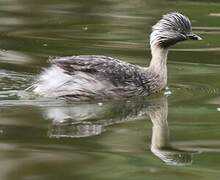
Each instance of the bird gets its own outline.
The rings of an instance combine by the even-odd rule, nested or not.
[[[202,40],[202,38],[192,32],[191,23],[188,17],[178,12],[173,12],[163,15],[161,18],[156,24],[152,26],[152,30],[150,36],[150,48],[152,57],[148,67],[144,67],[126,62],[119,59],[101,55],[82,55],[62,57],[56,57],[50,60],[50,66],[42,71],[30,88],[36,95],[44,97],[61,98],[68,99],[74,101],[87,101],[111,99],[126,98],[137,96],[147,96],[162,90],[167,86],[167,63],[168,49],[176,43],[187,40]]]

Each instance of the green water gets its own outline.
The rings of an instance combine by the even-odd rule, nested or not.
[[[220,4],[218,0],[177,1],[167,0],[100,0],[87,1],[83,0],[0,0],[0,176],[0,180],[39,179],[51,180],[70,179],[84,180],[123,179],[175,180],[179,179],[202,180],[218,180],[220,176],[220,85],[219,81],[220,73]],[[203,41],[198,42],[186,41],[175,46],[169,51],[168,70],[168,88],[165,93],[144,98],[134,98],[127,100],[119,101],[84,103],[68,103],[63,100],[35,98],[23,94],[22,90],[28,87],[33,82],[34,78],[43,68],[48,66],[47,59],[51,56],[62,56],[84,54],[97,54],[121,58],[125,61],[145,66],[150,62],[149,35],[152,25],[159,19],[161,15],[171,11],[179,11],[189,16],[193,25],[193,31],[202,37]]]

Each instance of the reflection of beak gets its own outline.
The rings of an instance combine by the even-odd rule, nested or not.
[[[202,38],[195,34],[191,33],[187,35],[188,39],[195,40],[202,40]]]

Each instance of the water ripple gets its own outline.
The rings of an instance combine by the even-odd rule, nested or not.
[[[185,97],[187,97],[186,96],[190,98],[209,97],[218,96],[220,95],[220,91],[219,89],[208,85],[198,83],[188,84],[171,84],[170,87],[169,86],[171,92],[177,96],[181,95]]]

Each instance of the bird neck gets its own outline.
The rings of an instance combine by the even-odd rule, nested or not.
[[[162,48],[157,45],[153,45],[152,47],[151,45],[151,51],[152,57],[149,68],[156,73],[162,74],[161,73],[163,74],[161,75],[166,75],[167,73],[167,61],[168,49],[166,48]]]

